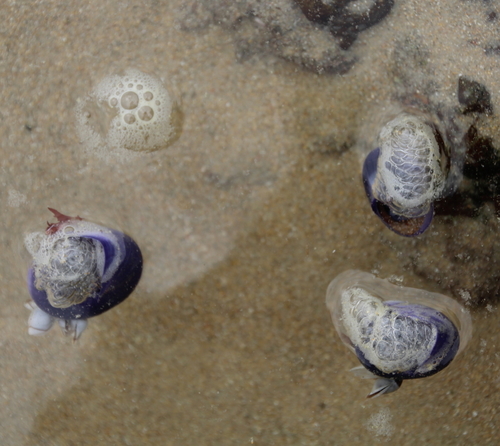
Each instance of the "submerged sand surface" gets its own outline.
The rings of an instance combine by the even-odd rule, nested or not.
[[[314,72],[299,63],[301,37],[283,38],[272,48],[254,40],[260,29],[264,35],[280,10],[300,18],[298,9],[285,0],[267,2],[255,15],[247,14],[254,1],[236,2],[231,20],[218,11],[226,2],[99,1],[3,1],[0,25],[0,166],[2,222],[0,226],[1,327],[0,356],[0,436],[2,445],[349,445],[374,443],[451,445],[494,444],[498,443],[500,395],[499,312],[495,293],[476,299],[477,274],[496,270],[496,238],[498,222],[485,211],[481,219],[437,217],[431,230],[418,240],[403,239],[387,230],[370,210],[360,178],[362,154],[374,140],[377,127],[405,91],[432,87],[432,102],[456,108],[457,76],[466,74],[489,88],[495,110],[500,110],[500,56],[485,52],[498,38],[497,3],[399,0],[384,22],[362,33],[347,54],[358,61],[343,75]],[[359,269],[398,280],[404,284],[482,301],[471,309],[475,330],[469,346],[446,370],[430,378],[405,383],[398,392],[373,400],[364,399],[372,384],[347,373],[358,362],[337,337],[323,301],[329,281],[345,269]],[[145,258],[144,277],[133,295],[117,308],[91,321],[87,330],[76,344],[54,329],[41,338],[27,335],[25,272],[29,261],[23,246],[24,233],[44,230],[49,207],[123,230],[139,242]],[[161,79],[179,105],[183,118],[181,135],[170,148],[152,153],[94,152],[79,141],[74,108],[105,77],[134,67]],[[411,48],[403,42],[415,42],[426,51],[415,78],[407,74],[415,67],[398,65],[395,48]],[[482,134],[497,139],[499,123],[496,116],[476,120]],[[330,46],[330,37],[312,25],[304,41]]]

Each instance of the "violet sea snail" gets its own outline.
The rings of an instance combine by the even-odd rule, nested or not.
[[[356,355],[362,366],[351,369],[360,377],[377,379],[368,397],[373,397],[398,390],[404,380],[428,377],[437,373],[449,365],[456,355],[464,349],[471,337],[472,331],[472,324],[470,315],[458,302],[446,296],[417,289],[397,286],[363,271],[348,270],[337,276],[330,284],[327,291],[326,303],[329,310],[335,327],[341,339]]]
[[[142,254],[134,240],[121,232],[101,226],[78,217],[69,217],[53,209],[49,208],[58,221],[49,225],[44,233],[40,232],[28,234],[25,239],[25,245],[33,260],[28,272],[28,288],[33,301],[28,306],[32,311],[29,321],[29,334],[36,335],[43,334],[49,330],[56,319],[65,333],[71,334],[76,340],[87,326],[87,319],[98,315],[119,304],[129,296],[139,282],[142,272]]]
[[[449,169],[449,158],[441,135],[434,123],[411,114],[402,113],[383,127],[380,133],[377,148],[368,154],[363,165],[363,179],[365,190],[373,211],[389,229],[403,236],[415,236],[421,234],[429,227],[434,214],[433,201],[442,197]]]

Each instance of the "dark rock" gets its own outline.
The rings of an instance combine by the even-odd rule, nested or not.
[[[433,229],[424,237],[416,242],[411,252],[402,259],[406,266],[413,268],[414,272],[428,280],[434,281],[460,299],[465,299],[467,304],[478,305],[497,304],[500,297],[500,248],[498,238],[499,223],[489,207],[484,207],[478,218],[456,217],[436,218],[433,224]]]
[[[234,35],[237,59],[241,62],[246,62],[256,54],[265,53],[274,55],[320,74],[346,74],[359,58],[352,51],[347,51],[358,37],[359,33],[377,24],[389,14],[394,4],[394,0],[373,0],[361,6],[352,0],[336,0],[324,3],[320,0],[273,0],[273,2],[263,2],[259,0],[192,0],[184,5],[178,19],[180,28],[187,32],[200,32],[212,24],[223,27]]]
[[[347,50],[355,41],[359,33],[377,24],[389,14],[394,4],[394,0],[375,0],[371,6],[364,12],[356,13],[349,10],[349,5],[352,0],[338,0],[327,4],[320,0],[295,0],[306,17],[311,21],[318,24],[327,26],[331,33],[339,39],[340,46],[343,50]]]
[[[493,114],[493,108],[490,94],[485,86],[465,76],[460,76],[458,83],[458,100],[464,107],[462,111],[464,114],[473,113]]]

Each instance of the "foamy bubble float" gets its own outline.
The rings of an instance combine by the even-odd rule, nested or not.
[[[434,215],[434,201],[443,198],[446,194],[446,187],[450,164],[449,152],[437,127],[430,119],[422,119],[414,114],[402,113],[382,128],[379,136],[378,147],[368,154],[364,162],[362,175],[366,193],[373,211],[390,230],[402,236],[412,237],[423,234],[430,226]]]
[[[124,75],[111,75],[102,80],[89,95],[78,103],[76,109],[77,128],[80,138],[87,148],[94,149],[103,148],[118,149],[122,148],[139,152],[149,152],[159,150],[167,147],[176,140],[180,132],[180,112],[166,88],[159,79],[135,69],[127,69]]]

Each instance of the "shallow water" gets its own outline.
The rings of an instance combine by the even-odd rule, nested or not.
[[[468,274],[472,285],[454,289],[450,282],[471,272],[468,262],[444,264],[455,229],[467,247],[479,245],[485,233],[495,240],[496,222],[480,232],[476,219],[437,217],[432,229],[418,241],[403,239],[389,232],[371,212],[362,188],[360,154],[372,143],[373,131],[403,87],[394,85],[394,43],[415,31],[430,50],[426,74],[438,86],[435,101],[454,104],[458,74],[468,74],[487,86],[497,109],[499,56],[485,57],[483,48],[495,39],[498,24],[485,18],[499,4],[399,1],[385,22],[361,34],[351,51],[360,61],[344,76],[314,73],[259,47],[244,60],[235,53],[244,32],[213,24],[209,12],[203,26],[187,28],[185,2],[4,2],[0,34],[0,96],[5,104],[0,111],[0,167],[2,212],[0,261],[2,318],[0,431],[3,445],[172,445],[209,444],[344,445],[381,443],[453,445],[496,444],[499,402],[498,309],[495,295],[471,309],[475,330],[469,346],[446,370],[430,378],[405,383],[397,393],[366,401],[371,384],[347,373],[358,361],[338,340],[324,303],[327,284],[340,272],[352,268],[400,278],[403,284],[451,294],[474,289],[475,275]],[[29,260],[23,246],[24,233],[44,229],[49,207],[126,231],[140,244],[145,260],[144,277],[132,296],[112,311],[92,320],[79,342],[73,343],[55,328],[43,337],[28,337],[25,274]],[[124,150],[100,155],[79,142],[74,108],[105,76],[122,72],[133,67],[162,79],[184,114],[180,138],[166,150],[139,154]],[[498,123],[496,117],[477,123],[485,135],[495,136]],[[477,269],[495,268],[495,260],[479,257]]]

